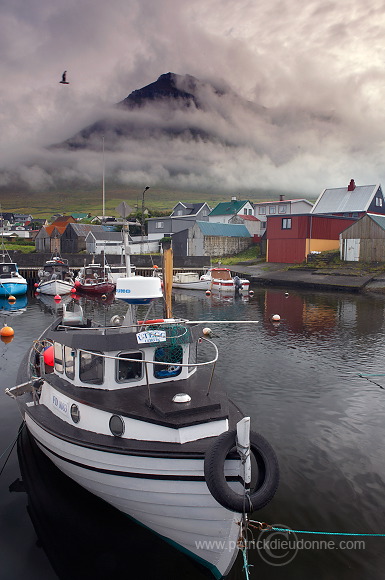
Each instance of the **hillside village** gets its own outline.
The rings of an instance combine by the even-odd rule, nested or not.
[[[28,240],[33,243],[37,253],[65,254],[86,253],[90,254],[123,255],[122,228],[128,228],[129,250],[132,255],[155,253],[160,251],[161,240],[170,239],[174,255],[181,258],[195,256],[208,256],[213,259],[237,254],[251,247],[255,247],[255,254],[263,257],[270,263],[297,264],[307,261],[309,256],[325,251],[340,250],[340,259],[348,261],[385,262],[385,199],[380,185],[356,185],[353,179],[344,187],[324,189],[314,204],[305,199],[288,199],[283,195],[272,201],[254,202],[234,196],[211,207],[206,203],[192,203],[178,202],[168,216],[152,217],[148,218],[144,210],[139,219],[128,213],[124,202],[116,209],[125,217],[103,216],[94,216],[84,213],[73,213],[69,215],[54,215],[50,220],[35,219],[32,215],[4,212],[0,215],[0,225],[5,241]]]

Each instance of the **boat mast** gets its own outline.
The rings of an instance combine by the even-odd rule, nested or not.
[[[164,287],[165,309],[165,318],[172,318],[172,293],[173,271],[173,251],[171,247],[171,243],[167,241],[168,242],[162,242],[163,250],[163,281]]]

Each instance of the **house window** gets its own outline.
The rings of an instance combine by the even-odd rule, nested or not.
[[[262,206],[260,207],[259,208],[259,214],[264,214],[262,215],[266,214],[266,206]]]
[[[183,210],[179,209],[181,210],[177,210],[177,215],[179,216],[183,215]]]
[[[244,208],[244,215],[247,215],[248,213],[248,212],[247,208]]]
[[[353,212],[352,215],[353,218],[358,218],[358,212]]]
[[[280,214],[281,213],[286,213],[287,211],[287,206],[285,205],[280,205],[278,210]]]
[[[292,221],[291,218],[283,218],[282,221],[282,229],[291,229],[292,225]]]
[[[382,207],[383,203],[383,202],[382,198],[378,197],[376,199],[376,206],[381,207]]]
[[[164,222],[160,221],[159,221],[157,222],[156,223],[156,229],[163,229],[164,225]]]
[[[269,209],[269,213],[271,214],[275,214],[276,212],[276,206],[270,206]]]
[[[254,210],[250,209],[248,211],[248,215],[252,215],[253,211]]]
[[[261,221],[261,229],[265,229],[266,227],[266,223],[265,221]]]

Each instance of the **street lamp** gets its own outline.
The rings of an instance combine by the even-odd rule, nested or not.
[[[149,186],[146,186],[142,194],[142,207],[141,226],[141,231],[142,241],[143,243],[143,239],[145,231],[144,214],[144,207],[145,193],[149,188]]]

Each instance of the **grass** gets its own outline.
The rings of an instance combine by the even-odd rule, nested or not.
[[[233,256],[228,257],[218,258],[212,259],[212,262],[220,261],[222,265],[233,265],[237,264],[241,262],[256,262],[260,261],[259,250],[259,246],[252,246],[249,248]]]
[[[18,251],[22,253],[32,253],[36,251],[35,247],[35,243],[28,240],[24,240],[22,239],[14,242],[12,241],[4,242],[4,246],[6,250]]]

